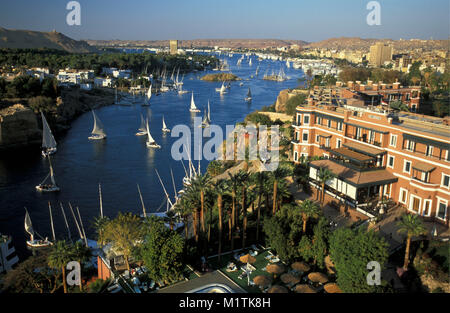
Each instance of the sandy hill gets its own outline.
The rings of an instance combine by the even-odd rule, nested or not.
[[[0,48],[49,48],[63,50],[70,52],[82,53],[93,52],[98,50],[84,41],[77,41],[55,31],[49,32],[44,32],[24,30],[5,29],[0,27]]]

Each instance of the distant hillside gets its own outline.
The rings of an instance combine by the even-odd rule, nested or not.
[[[70,52],[78,53],[97,52],[96,48],[91,46],[84,41],[76,41],[60,33],[54,31],[52,32],[43,32],[24,30],[16,30],[1,28],[0,26],[0,48],[49,48],[63,50]]]
[[[295,44],[302,46],[306,45],[307,42],[299,40],[260,39],[195,39],[193,40],[183,40],[179,41],[179,48],[185,48],[212,47],[216,46],[236,49],[237,48],[257,49],[288,46]],[[169,40],[86,40],[89,44],[94,46],[121,47],[169,47]]]

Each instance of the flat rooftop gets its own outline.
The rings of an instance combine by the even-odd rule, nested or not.
[[[343,165],[335,162],[331,160],[318,160],[310,162],[310,165],[316,168],[325,168],[329,170],[335,174],[339,179],[342,179],[350,184],[358,187],[362,187],[381,184],[385,184],[397,181],[398,179],[393,174],[386,170],[381,168],[362,172],[354,170]]]

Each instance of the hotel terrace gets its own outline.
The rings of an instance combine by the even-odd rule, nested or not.
[[[375,216],[364,209],[370,201],[377,201],[384,196],[411,212],[449,226],[449,214],[448,210],[450,191],[450,130],[448,119],[443,119],[410,113],[387,111],[376,107],[343,105],[339,106],[314,104],[309,98],[308,105],[297,107],[296,118],[294,124],[293,156],[294,163],[315,156],[325,157],[325,159],[310,162],[310,184],[320,189],[320,184],[317,174],[319,168],[327,168],[337,176],[326,183],[327,194],[339,201],[339,206],[355,210],[370,217]]]

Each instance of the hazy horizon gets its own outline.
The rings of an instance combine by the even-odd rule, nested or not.
[[[0,20],[3,28],[42,31],[55,30],[77,40],[164,40],[175,39],[182,40],[223,39],[263,39],[300,40],[308,42],[316,42],[332,38],[348,37],[357,37],[367,39],[431,39],[444,40],[449,39],[449,2],[445,0],[436,0],[429,2],[420,0],[385,1],[379,0],[381,8],[381,25],[369,26],[366,22],[366,18],[370,11],[366,7],[368,0],[349,0],[344,2],[328,0],[319,0],[312,3],[295,0],[259,0],[216,2],[205,0],[175,1],[142,1],[130,0],[126,2],[100,0],[94,1],[78,1],[81,6],[81,26],[69,26],[66,22],[66,15],[70,12],[66,8],[68,1],[41,0],[29,2],[25,0],[7,1],[1,0]]]

